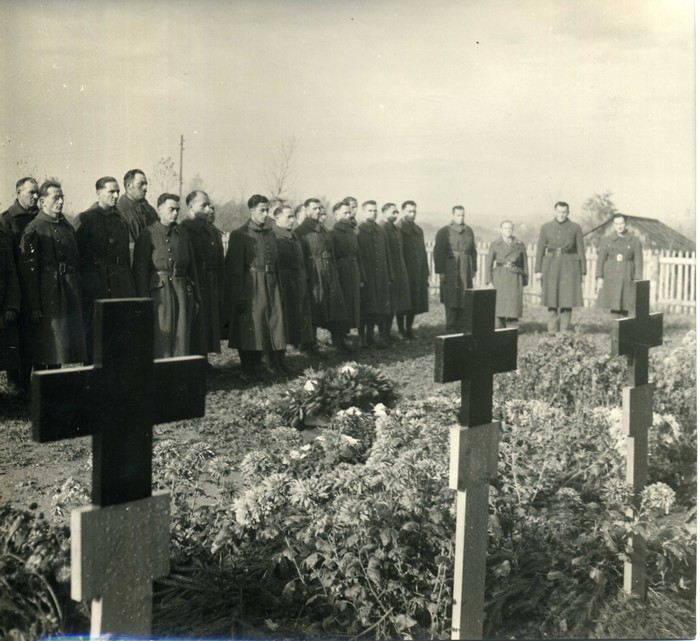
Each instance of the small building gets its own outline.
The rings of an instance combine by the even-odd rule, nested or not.
[[[652,250],[657,251],[661,250],[683,252],[696,252],[696,243],[657,219],[626,215],[629,231],[639,237],[645,250]],[[612,221],[614,217],[612,217],[584,234],[584,243],[589,246],[597,247],[603,237],[613,233]]]

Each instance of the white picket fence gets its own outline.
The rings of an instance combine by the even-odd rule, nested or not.
[[[643,250],[644,272],[643,278],[650,281],[651,308],[656,311],[665,311],[684,314],[695,314],[696,304],[696,252],[686,252]],[[590,247],[586,250],[587,273],[583,285],[584,306],[593,306],[597,300],[595,272],[597,259],[597,249]],[[530,302],[536,303],[540,301],[541,285],[534,280],[534,268],[536,245],[531,243],[527,248],[530,283],[524,291],[524,298]],[[485,287],[486,259],[491,244],[480,241],[477,245],[478,264],[475,287]],[[439,277],[434,273],[433,262],[433,241],[427,241],[426,246],[430,268],[430,289],[433,294],[439,292]],[[228,235],[224,234],[224,246],[228,244]]]

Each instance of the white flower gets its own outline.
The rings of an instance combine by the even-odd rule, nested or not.
[[[360,441],[350,436],[345,434],[341,434],[341,438],[350,445],[354,446],[360,443]]]
[[[313,380],[309,380],[305,383],[304,387],[304,391],[311,392],[315,391],[317,385],[318,385],[317,381]]]
[[[357,368],[353,367],[354,363],[348,363],[343,366],[340,371],[342,374],[346,374],[355,375],[357,372]]]
[[[336,416],[340,417],[343,416],[362,416],[363,414],[362,410],[354,406],[353,406],[345,410],[338,410]]]
[[[386,417],[387,415],[387,410],[386,406],[382,403],[381,403],[374,405],[373,411],[376,417]]]

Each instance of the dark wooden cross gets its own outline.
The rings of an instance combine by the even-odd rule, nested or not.
[[[514,370],[517,366],[517,329],[495,330],[496,290],[468,290],[465,294],[467,324],[465,333],[437,337],[435,349],[435,382],[461,381],[461,403],[458,426],[451,427],[449,487],[457,491],[457,523],[452,620],[452,639],[481,639],[483,634],[485,572],[486,564],[489,481],[497,472],[500,424],[492,421],[493,374]]]
[[[640,495],[647,482],[648,456],[648,430],[653,422],[653,399],[654,385],[648,383],[649,349],[663,344],[663,313],[649,314],[650,281],[633,281],[632,299],[628,318],[613,321],[612,350],[613,355],[626,355],[628,363],[628,386],[623,389],[623,428],[627,437],[627,456],[626,481],[634,487],[635,501],[639,504]],[[641,536],[634,536],[630,542],[631,551],[630,560],[625,562],[623,584],[625,592],[645,596],[646,543]]]
[[[205,359],[200,356],[153,360],[154,326],[154,304],[152,299],[97,300],[95,307],[94,366],[35,373],[32,384],[33,438],[41,443],[83,436],[92,436],[93,460],[92,506],[76,510],[72,515],[73,599],[93,598],[91,634],[150,634],[152,579],[168,570],[168,550],[169,502],[167,495],[151,496],[152,432],[154,424],[203,416],[205,409]]]

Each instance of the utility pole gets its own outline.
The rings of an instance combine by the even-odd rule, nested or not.
[[[180,145],[180,159],[179,182],[179,195],[181,201],[182,199],[183,174],[183,163],[184,141],[184,135],[181,134]]]

